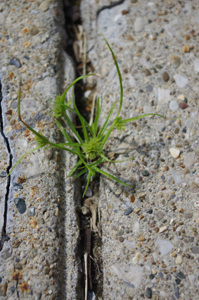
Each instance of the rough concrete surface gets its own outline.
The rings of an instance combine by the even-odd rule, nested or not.
[[[198,47],[199,37],[199,1],[139,1],[135,0],[113,1],[82,0],[81,7],[83,24],[86,32],[88,55],[95,69],[104,78],[98,79],[97,90],[99,95],[103,94],[103,114],[99,120],[104,120],[114,101],[119,100],[120,94],[118,76],[110,53],[100,33],[107,38],[115,54],[122,74],[124,91],[124,101],[121,116],[126,119],[149,113],[158,113],[167,118],[149,117],[128,123],[124,132],[113,131],[106,148],[108,152],[115,152],[114,160],[128,160],[117,164],[104,164],[103,168],[133,187],[126,188],[101,176],[99,198],[102,231],[103,283],[103,299],[124,299],[197,300],[199,276],[199,205],[198,201],[199,189],[198,95],[199,91],[198,77],[199,67]],[[55,0],[17,2],[13,0],[0,1],[0,78],[1,82],[0,187],[0,300],[36,299],[83,299],[79,278],[81,271],[81,265],[76,256],[79,234],[79,230],[75,208],[79,203],[79,186],[66,177],[75,162],[76,158],[55,150],[37,151],[26,156],[13,171],[10,178],[6,177],[10,169],[23,154],[37,146],[32,133],[19,122],[17,112],[17,99],[20,77],[22,81],[21,113],[23,120],[55,142],[61,138],[51,116],[52,104],[56,94],[63,91],[64,87],[74,79],[74,69],[71,60],[62,48],[64,20],[61,1]]]
[[[61,138],[51,116],[52,110],[52,102],[57,94],[63,91],[64,87],[74,80],[74,68],[71,60],[62,48],[61,43],[64,21],[61,1],[0,1],[0,58],[1,102],[0,169],[0,231],[1,235],[0,270],[0,300],[29,299],[75,299],[77,286],[78,266],[75,257],[76,244],[79,233],[74,206],[78,203],[78,188],[65,179],[76,159],[70,155],[66,155],[56,150],[36,151],[26,156],[13,171],[10,178],[6,177],[11,168],[21,156],[37,146],[32,133],[18,120],[17,107],[17,99],[20,77],[22,81],[21,110],[22,119],[36,130],[40,131],[52,141],[56,142]]]
[[[116,164],[105,163],[104,168],[126,183],[131,184],[132,188],[123,187],[106,178],[101,178],[99,206],[101,211],[103,272],[104,272],[103,299],[166,299],[171,300],[198,299],[199,261],[199,213],[198,209],[199,181],[198,145],[199,129],[198,118],[199,110],[198,93],[199,89],[198,78],[199,7],[198,1],[124,1],[119,5],[98,11],[99,2],[83,0],[81,4],[83,23],[87,36],[88,55],[95,67],[95,71],[103,76],[97,87],[99,95],[103,94],[103,114],[100,120],[104,121],[113,103],[120,98],[119,79],[110,53],[100,33],[106,37],[116,56],[122,74],[124,91],[124,101],[121,116],[125,118],[131,118],[141,114],[158,113],[167,118],[147,117],[128,124],[124,132],[113,131],[110,141],[106,146],[107,151],[116,150],[115,160],[122,160],[135,157],[134,160]]]

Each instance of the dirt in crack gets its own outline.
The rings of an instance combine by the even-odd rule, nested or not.
[[[96,298],[102,297],[103,291],[103,264],[101,252],[102,246],[100,226],[98,218],[99,213],[98,210],[98,204],[99,176],[95,176],[94,180],[90,184],[85,197],[82,200],[82,206],[79,211],[80,229],[80,240],[77,247],[77,254],[81,260],[82,264],[82,274],[79,274],[79,281],[77,285],[77,289],[84,290],[85,298],[91,299],[94,294]],[[95,72],[91,63],[86,56],[86,49],[84,49],[85,43],[85,35],[81,23],[81,19],[79,6],[81,1],[80,0],[74,1],[71,0],[68,6],[64,2],[65,26],[69,39],[67,42],[67,53],[74,59],[76,70],[76,78],[82,75]],[[87,77],[89,79],[80,81],[75,86],[75,94],[76,104],[82,116],[89,122],[90,115],[92,108],[93,97],[95,97],[95,77]],[[82,137],[81,124],[78,118],[76,120],[76,127]],[[85,176],[82,176],[81,180],[82,188],[82,194],[86,185]]]
[[[11,150],[8,138],[7,138],[5,132],[4,134],[3,113],[2,102],[3,98],[2,93],[2,85],[0,81],[0,134],[3,140],[4,144],[5,145],[8,157],[8,165],[6,171],[6,175],[4,171],[0,173],[3,176],[0,176],[1,177],[5,177],[5,178],[1,178],[5,180],[6,180],[6,186],[4,198],[2,200],[4,204],[3,217],[3,225],[1,229],[0,227],[1,232],[0,233],[0,251],[2,250],[4,243],[4,242],[9,240],[9,238],[6,233],[7,220],[8,202],[9,195],[10,189],[10,176],[6,179],[7,174],[8,174],[12,166],[12,157]]]

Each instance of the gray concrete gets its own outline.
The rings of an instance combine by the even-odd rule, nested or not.
[[[104,168],[135,188],[126,188],[102,177],[100,183],[99,203],[103,243],[102,254],[104,265],[103,299],[198,299],[198,263],[199,247],[198,226],[199,222],[198,199],[199,192],[198,135],[198,74],[199,70],[198,45],[199,22],[198,15],[198,1],[179,2],[165,1],[100,1],[82,0],[81,8],[83,21],[87,36],[88,55],[98,73],[102,74],[103,79],[98,79],[97,92],[104,95],[103,112],[100,120],[104,120],[113,102],[119,99],[119,84],[112,58],[100,34],[103,33],[110,43],[117,58],[123,78],[124,92],[124,103],[121,116],[125,118],[152,112],[163,114],[167,120],[151,117],[128,125],[123,133],[113,132],[106,148],[119,154],[118,161],[135,156],[135,161],[129,161],[119,164],[104,164]],[[20,76],[23,82],[21,107],[23,119],[36,130],[41,131],[53,141],[60,141],[60,135],[50,115],[52,111],[52,100],[74,77],[73,64],[62,48],[64,22],[61,1],[23,2],[12,1],[0,2],[0,76],[2,87],[2,119],[3,133],[0,137],[0,224],[2,249],[0,253],[0,300],[31,299],[83,299],[79,278],[82,266],[75,255],[78,246],[79,230],[75,209],[80,203],[78,181],[75,185],[66,177],[76,160],[74,156],[55,151],[40,150],[27,156],[14,170],[9,181],[4,174],[23,154],[36,146],[33,135],[17,120],[17,98]]]
[[[0,178],[0,227],[2,244],[3,248],[0,254],[0,300],[10,299],[75,299],[78,273],[78,266],[75,256],[76,243],[79,233],[75,211],[75,207],[79,201],[78,194],[78,186],[73,186],[67,178],[68,173],[75,162],[77,158],[61,153],[56,150],[39,150],[27,156],[12,172],[10,184],[7,191],[8,180],[5,176]],[[22,77],[21,115],[23,119],[37,131],[42,131],[50,140],[55,142],[60,139],[60,134],[51,117],[52,105],[48,100],[55,101],[55,96],[74,80],[74,70],[72,61],[64,51],[61,45],[64,21],[61,1],[23,2],[14,1],[0,1],[0,30],[1,34],[0,45],[0,76],[2,87],[2,96],[3,134],[7,140],[8,146],[0,136],[0,173],[7,171],[10,156],[11,158],[11,167],[23,154],[37,146],[32,133],[19,122],[17,112],[17,96],[19,88],[19,81]],[[5,210],[7,215],[4,220]],[[7,240],[3,243],[7,236]]]
[[[129,161],[119,164],[104,164],[104,170],[108,170],[125,182],[134,185],[136,188],[127,188],[101,177],[99,205],[101,213],[102,239],[103,243],[102,254],[104,265],[103,299],[198,299],[198,265],[199,251],[198,244],[199,238],[198,234],[199,214],[197,201],[199,193],[199,175],[198,152],[194,146],[199,135],[198,111],[198,34],[199,30],[198,11],[198,1],[135,1],[125,0],[122,4],[99,11],[99,5],[89,0],[83,0],[81,5],[84,27],[87,33],[88,55],[98,72],[103,76],[102,80],[98,79],[98,93],[103,95],[103,113],[100,120],[104,120],[114,101],[119,100],[119,81],[111,55],[100,34],[103,33],[108,40],[117,58],[122,75],[124,90],[124,102],[121,117],[126,118],[152,112],[164,115],[166,120],[155,117],[151,117],[128,124],[124,132],[113,131],[110,141],[106,145],[107,150],[122,148],[127,151],[119,151],[119,160],[135,157],[134,161]]]

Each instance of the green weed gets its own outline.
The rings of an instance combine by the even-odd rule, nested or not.
[[[69,85],[62,95],[58,95],[54,101],[53,116],[57,125],[60,129],[66,141],[65,143],[54,144],[44,136],[41,132],[37,132],[22,120],[20,112],[21,84],[18,96],[18,113],[19,119],[28,129],[34,133],[38,147],[33,149],[25,154],[18,160],[9,173],[9,176],[15,166],[28,154],[33,152],[43,147],[46,147],[43,149],[54,148],[58,148],[77,155],[78,159],[77,163],[68,175],[68,177],[73,175],[75,179],[87,172],[87,181],[83,196],[84,196],[86,191],[93,176],[97,173],[108,177],[123,185],[130,186],[114,176],[100,169],[100,166],[104,161],[115,162],[108,159],[105,154],[104,147],[111,133],[114,129],[123,130],[125,129],[125,124],[145,117],[151,115],[156,115],[163,118],[165,118],[158,114],[147,114],[123,120],[121,116],[119,116],[122,108],[123,100],[123,92],[122,79],[118,64],[114,54],[107,40],[104,38],[107,45],[111,52],[118,74],[120,86],[120,95],[119,108],[115,119],[110,125],[110,120],[117,102],[113,103],[111,108],[104,123],[100,129],[98,125],[101,111],[102,109],[102,99],[98,98],[97,103],[95,119],[91,126],[87,122],[83,116],[79,112],[74,99],[74,87],[73,90],[73,99],[66,103],[66,95],[70,88],[78,81],[88,76],[95,75],[98,74],[89,74],[78,78]],[[67,113],[69,111],[71,111],[77,115],[81,123],[84,138],[82,139]],[[62,119],[64,119],[70,129],[70,133],[63,125]],[[72,137],[72,135],[75,139],[75,142]]]

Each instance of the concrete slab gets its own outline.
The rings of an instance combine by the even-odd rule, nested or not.
[[[0,177],[0,224],[2,247],[0,254],[0,299],[76,299],[76,289],[81,290],[78,285],[78,264],[75,257],[76,247],[79,232],[75,208],[79,200],[78,185],[74,186],[67,178],[68,173],[77,159],[70,155],[62,153],[56,150],[40,150],[28,155],[12,172],[9,185],[4,177]],[[23,2],[12,1],[0,2],[0,29],[1,33],[0,72],[0,77],[2,88],[1,111],[2,127],[3,135],[6,139],[7,146],[0,135],[0,173],[8,171],[22,155],[37,146],[33,134],[19,122],[17,112],[17,99],[20,77],[22,80],[21,114],[24,121],[38,131],[42,131],[51,141],[57,142],[60,138],[59,131],[51,117],[52,107],[55,97],[59,93],[74,79],[74,68],[71,60],[62,49],[61,43],[64,21],[61,1]],[[12,162],[9,167],[9,158]]]
[[[122,74],[124,90],[124,101],[121,116],[125,118],[131,118],[138,115],[152,112],[164,115],[166,120],[155,117],[149,117],[128,124],[124,132],[113,131],[111,138],[105,147],[108,152],[120,147],[127,150],[114,159],[121,160],[135,157],[135,160],[116,164],[105,164],[103,168],[134,187],[128,189],[105,178],[101,178],[101,183],[99,204],[101,211],[102,237],[103,245],[102,253],[104,265],[104,280],[103,299],[197,299],[198,295],[196,282],[198,265],[198,213],[196,201],[199,192],[198,171],[198,156],[190,169],[184,165],[188,152],[194,155],[194,144],[198,136],[198,97],[195,91],[197,84],[196,60],[198,48],[197,43],[198,38],[196,34],[199,30],[196,13],[198,5],[198,1],[175,3],[171,1],[152,1],[125,1],[120,5],[101,10],[97,15],[97,6],[91,1],[83,0],[81,6],[87,38],[89,57],[97,70],[104,78],[98,81],[98,93],[103,95],[103,113],[99,120],[104,120],[113,103],[120,98],[119,81],[111,55],[100,34],[105,34],[116,56]],[[175,159],[169,152],[170,147],[180,149],[180,155]],[[179,105],[177,110],[173,110],[173,100]]]

